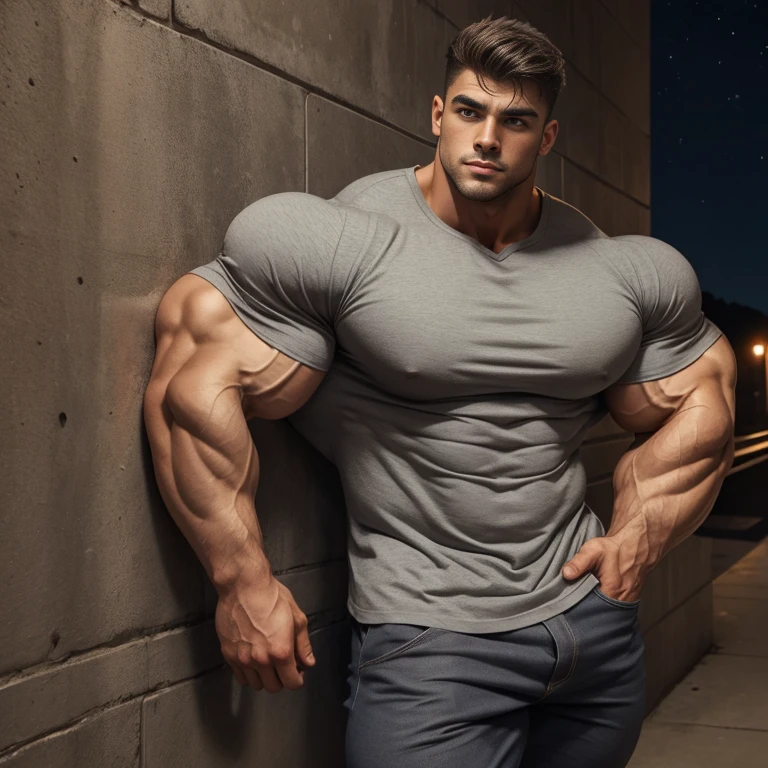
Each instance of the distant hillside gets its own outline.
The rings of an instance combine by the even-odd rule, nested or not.
[[[702,291],[702,308],[705,315],[721,329],[735,349],[737,345],[748,345],[750,350],[753,343],[763,342],[768,346],[768,316],[753,308],[734,302],[727,302],[706,291]]]

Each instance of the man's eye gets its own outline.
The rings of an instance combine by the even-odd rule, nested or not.
[[[461,116],[468,117],[477,116],[475,110],[468,108],[461,108],[457,111]],[[507,119],[507,122],[516,121],[513,125],[516,127],[523,127],[527,124],[519,118],[513,117]],[[471,114],[464,114],[469,113]]]

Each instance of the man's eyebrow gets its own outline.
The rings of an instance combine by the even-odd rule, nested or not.
[[[463,94],[459,94],[452,99],[451,104],[461,104],[470,108],[484,111],[488,111],[488,105],[477,101]],[[538,118],[538,113],[531,108],[519,107],[512,107],[501,112],[501,115],[507,117],[527,117]]]

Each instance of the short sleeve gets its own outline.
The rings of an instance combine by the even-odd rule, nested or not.
[[[678,250],[660,240],[645,236],[633,235],[613,238],[628,245],[633,268],[633,281],[637,281],[637,296],[641,303],[642,337],[639,349],[631,364],[617,382],[626,384],[643,382],[667,377],[681,370],[697,360],[723,333],[702,312],[701,290],[694,268]]]
[[[190,271],[214,285],[227,299],[240,319],[261,339],[295,360],[317,369],[326,370],[330,367],[335,347],[334,322],[347,277],[335,257],[343,235],[346,215],[343,207],[307,193],[285,192],[265,197],[248,206],[235,217],[227,229],[221,250],[216,260]]]

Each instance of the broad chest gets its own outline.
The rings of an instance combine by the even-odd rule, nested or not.
[[[419,400],[509,392],[523,392],[570,399],[586,397],[602,391],[625,372],[639,348],[642,330],[637,300],[618,267],[582,244],[514,252],[497,262],[478,249],[460,248],[431,231],[410,231],[378,256],[358,277],[336,326],[338,353],[354,368],[393,395]]]

